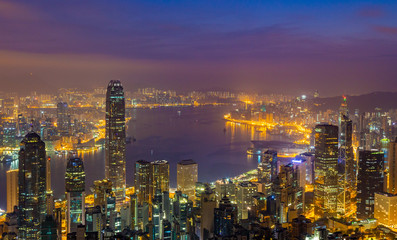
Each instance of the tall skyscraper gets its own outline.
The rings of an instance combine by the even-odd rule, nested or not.
[[[159,160],[151,163],[151,172],[152,178],[151,176],[152,182],[152,196],[154,197],[156,193],[157,192],[161,193],[165,191],[169,191],[169,163],[165,160]]]
[[[58,132],[60,136],[68,136],[70,133],[70,129],[71,125],[70,116],[68,106],[69,105],[65,102],[59,102],[57,105],[57,124]]]
[[[339,180],[338,207],[338,214],[341,216],[346,216],[352,214],[352,206],[356,203],[351,203],[355,199],[356,193],[356,187],[357,165],[354,156],[352,142],[353,133],[352,128],[352,122],[346,114],[347,110],[343,108],[343,104],[346,104],[345,108],[347,108],[346,102],[343,102],[341,109],[344,110],[340,112],[339,151]]]
[[[38,239],[40,235],[40,224],[44,219],[46,212],[46,158],[45,143],[41,140],[39,135],[33,132],[29,132],[24,138],[21,143],[21,148],[19,152],[19,227],[19,238],[24,239]]]
[[[242,182],[237,185],[237,192],[236,197],[237,201],[238,219],[240,220],[244,219],[248,219],[249,215],[249,211],[254,205],[254,200],[253,196],[257,192],[257,188],[256,185],[250,182]]]
[[[81,224],[85,225],[85,174],[83,161],[79,158],[72,158],[68,160],[65,176],[65,183],[67,203],[67,232],[69,233],[77,231],[77,227]]]
[[[316,218],[323,217],[326,212],[331,216],[336,216],[337,212],[338,179],[338,173],[337,169],[338,165],[338,127],[333,125],[322,124],[315,127],[315,181],[314,198],[315,216]]]
[[[18,206],[18,187],[19,189],[18,182],[18,173],[19,173],[18,169],[14,170],[10,170],[6,172],[6,174],[7,182],[6,180],[7,186],[7,213],[10,213],[14,211],[14,207],[17,206]]]
[[[140,160],[136,162],[135,167],[135,192],[137,196],[137,204],[141,206],[146,202],[146,203],[150,204],[152,201],[153,196],[152,195],[152,184],[151,169],[152,167],[150,162],[144,160]]]
[[[215,228],[214,233],[216,236],[225,237],[231,236],[233,233],[233,227],[237,222],[237,209],[236,205],[231,204],[231,203],[227,197],[223,197],[219,204],[219,208],[214,209],[214,226]]]
[[[105,178],[109,179],[113,184],[113,190],[115,194],[117,203],[120,203],[124,199],[126,183],[126,169],[125,164],[126,158],[125,154],[126,146],[125,119],[125,102],[123,88],[119,80],[111,80],[108,85],[106,96],[106,149],[105,153],[106,157],[105,162]]]
[[[194,201],[195,193],[195,185],[198,180],[198,164],[194,161],[190,159],[191,160],[184,160],[180,161],[177,165],[177,189],[188,196],[190,200]]]
[[[360,151],[359,155],[357,185],[357,218],[361,219],[374,218],[374,214],[375,192],[383,192],[384,169],[384,153],[375,151]]]
[[[385,183],[384,188],[385,192],[392,194],[397,194],[397,139],[394,140],[396,141],[391,141],[389,144],[387,162],[385,167],[386,169]]]

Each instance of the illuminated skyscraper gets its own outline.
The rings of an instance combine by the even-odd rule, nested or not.
[[[69,111],[68,106],[69,105],[65,102],[59,102],[57,105],[57,124],[58,132],[60,136],[68,136],[70,133],[70,128],[71,124]]]
[[[165,160],[159,160],[151,163],[152,168],[151,169],[152,189],[152,196],[154,197],[157,190],[160,194],[161,193],[165,191],[169,191],[169,163]]]
[[[225,237],[231,236],[233,233],[233,227],[237,222],[237,207],[231,203],[227,197],[223,197],[219,204],[219,208],[214,209],[214,224],[215,230],[214,232],[216,236]]]
[[[19,189],[18,182],[18,173],[19,173],[18,169],[14,170],[10,170],[6,172],[7,184],[7,213],[10,213],[14,211],[14,207],[17,206],[18,206],[18,187]]]
[[[113,184],[113,189],[118,203],[122,201],[125,195],[126,179],[126,171],[125,162],[126,158],[125,153],[126,147],[125,118],[125,102],[123,88],[119,80],[112,80],[108,83],[106,98],[106,149],[105,153],[106,157],[105,162],[105,178],[109,179]]]
[[[65,176],[65,183],[67,203],[67,232],[69,233],[77,231],[77,226],[81,224],[85,225],[85,174],[83,162],[80,158],[72,158],[68,160]]]
[[[340,121],[339,144],[339,163],[341,167],[339,169],[339,180],[338,207],[338,214],[341,216],[346,216],[350,214],[352,209],[350,208],[356,203],[351,203],[355,199],[356,193],[356,187],[357,165],[354,156],[352,142],[353,133],[352,130],[352,121],[344,114],[348,111],[346,110],[340,112]]]
[[[254,200],[253,196],[257,191],[257,186],[250,182],[241,182],[241,183],[237,185],[237,192],[236,197],[237,201],[238,219],[240,220],[244,219],[248,219],[250,210],[254,205]]]
[[[387,162],[385,167],[386,169],[385,183],[384,188],[385,192],[393,194],[397,194],[397,139],[394,139],[396,140],[389,143]]]
[[[21,143],[21,148],[19,152],[19,227],[19,239],[38,239],[40,235],[40,224],[44,219],[46,212],[46,158],[45,143],[41,140],[39,135],[33,132],[29,132],[24,138]]]
[[[368,151],[360,151],[359,155],[357,185],[357,218],[361,219],[374,218],[374,212],[375,192],[383,192],[384,168],[384,152]]]
[[[146,203],[150,204],[152,200],[153,196],[152,195],[152,189],[151,170],[152,166],[150,162],[144,160],[140,160],[136,162],[135,167],[135,192],[137,196],[137,204],[141,206],[146,202]]]
[[[178,191],[180,191],[184,194],[188,195],[189,199],[193,201],[195,196],[195,185],[198,180],[198,164],[194,161],[190,159],[191,160],[184,160],[180,161],[177,165],[177,187]]]
[[[318,218],[323,217],[325,213],[331,216],[336,216],[337,212],[338,179],[338,173],[337,169],[338,165],[338,126],[322,124],[315,127],[315,182],[314,197],[315,217]]]

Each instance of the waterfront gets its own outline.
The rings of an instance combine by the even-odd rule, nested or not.
[[[222,117],[230,111],[231,106],[205,106],[201,107],[177,107],[146,109],[131,109],[132,119],[129,123],[128,134],[137,140],[127,145],[127,185],[131,186],[133,182],[134,162],[141,159],[150,160],[164,159],[170,162],[170,177],[171,187],[176,187],[176,165],[178,161],[185,159],[194,159],[199,165],[199,181],[212,181],[224,177],[233,177],[256,167],[258,162],[247,156],[246,151],[250,144],[250,140],[269,140],[269,136],[266,136],[266,132],[258,131],[253,127],[227,122]],[[104,179],[104,149],[93,152],[85,152],[82,156],[85,165],[86,177],[86,191],[89,192],[94,180]],[[51,158],[52,178],[52,185],[56,199],[62,197],[64,193],[64,176],[66,165],[66,156],[58,156],[53,152],[48,153]],[[0,195],[0,209],[6,209],[6,179],[5,172],[10,168],[10,164],[0,164],[0,191],[5,194]]]

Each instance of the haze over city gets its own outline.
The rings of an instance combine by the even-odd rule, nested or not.
[[[375,91],[397,91],[396,79],[397,51],[397,20],[395,16],[397,5],[394,1],[237,1],[110,1],[7,1],[0,2],[0,81],[4,90],[27,91],[23,86],[29,85],[31,90],[50,92],[61,87],[86,89],[103,86],[110,79],[121,79],[128,90],[143,87],[152,87],[182,90],[220,89],[225,90],[253,90],[265,93],[274,92],[292,94],[298,91],[319,90],[322,96],[334,96],[344,94],[360,94]]]

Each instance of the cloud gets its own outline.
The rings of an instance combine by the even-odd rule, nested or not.
[[[380,18],[385,16],[386,14],[385,10],[380,6],[368,6],[359,10],[358,13],[359,16],[365,18]]]
[[[24,5],[16,3],[17,2],[4,1],[0,1],[0,19],[16,20],[20,21],[21,20],[36,20],[37,16],[32,9],[28,8]]]
[[[379,26],[374,26],[373,28],[376,32],[384,34],[393,35],[397,35],[397,27],[383,26],[377,25]]]

